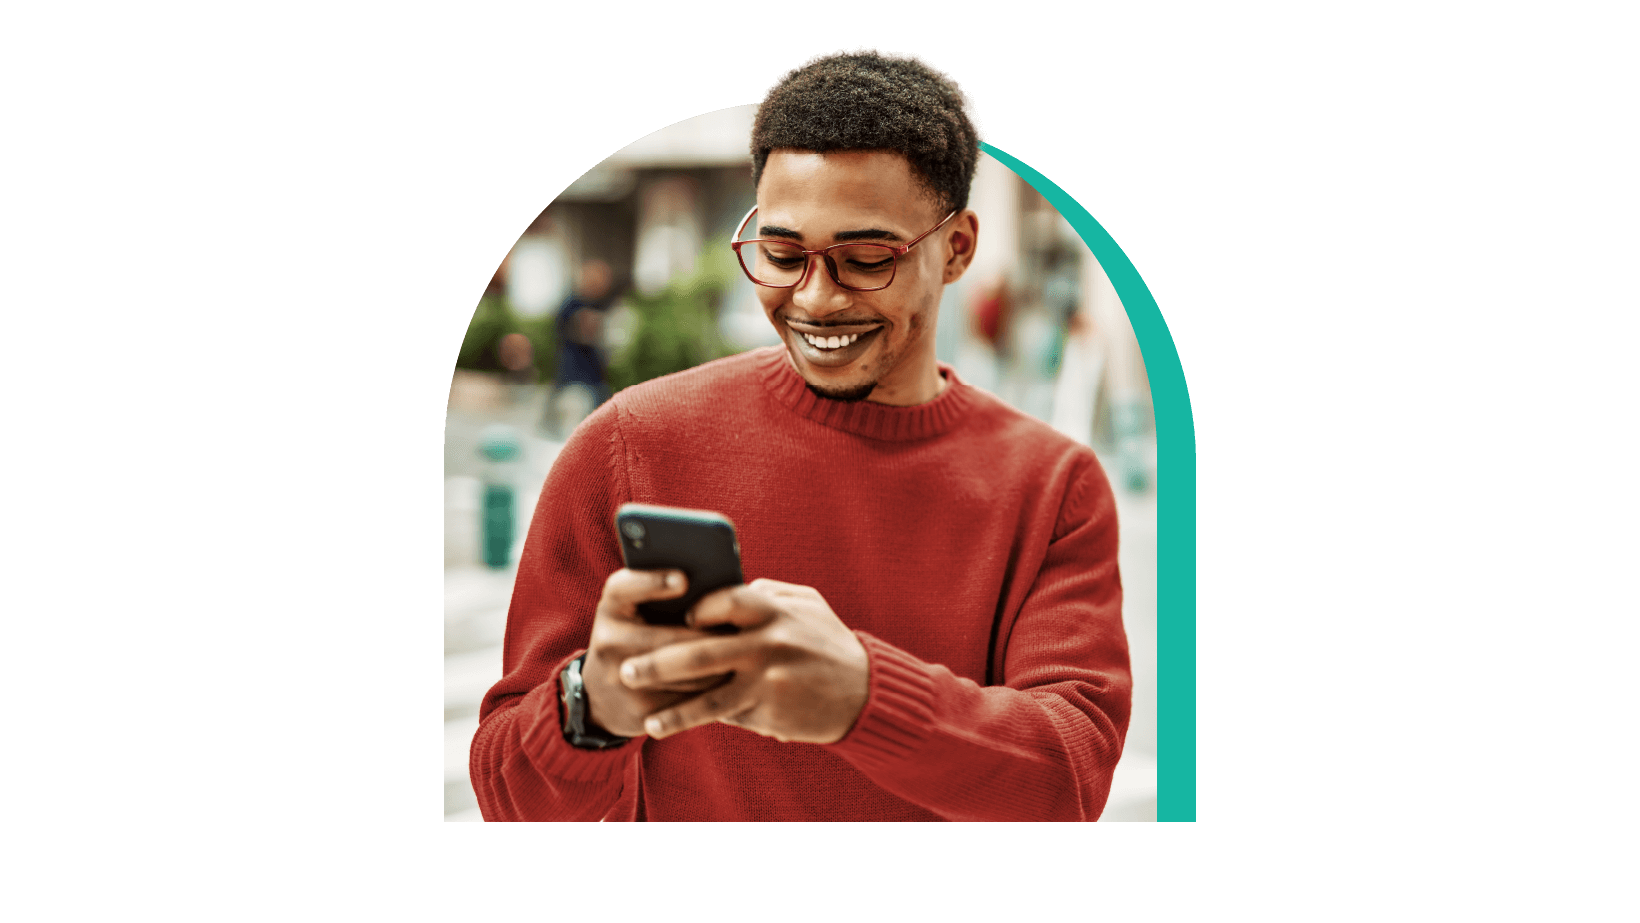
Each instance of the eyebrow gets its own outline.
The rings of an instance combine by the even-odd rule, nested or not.
[[[834,241],[842,242],[868,240],[873,241],[885,240],[902,241],[901,236],[891,231],[874,228],[861,229],[842,231],[834,235]],[[758,232],[760,237],[774,237],[802,241],[802,235],[794,230],[774,225],[761,225]]]

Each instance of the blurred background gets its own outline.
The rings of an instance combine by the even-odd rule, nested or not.
[[[747,146],[755,105],[707,113],[644,137],[582,175],[531,222],[495,273],[479,301],[459,352],[450,390],[445,441],[445,816],[448,821],[481,821],[467,774],[467,757],[482,695],[501,675],[501,647],[517,554],[545,477],[565,438],[593,408],[623,387],[733,353],[780,342],[728,247],[736,224],[755,203]],[[936,335],[937,355],[963,378],[1096,450],[1118,498],[1125,623],[1131,647],[1135,687],[1131,728],[1103,821],[1154,821],[1156,804],[1156,592],[1155,439],[1148,380],[1132,329],[1107,277],[1072,228],[1038,193],[1011,171],[982,153],[969,203],[980,218],[980,245],[969,273],[945,290]]]

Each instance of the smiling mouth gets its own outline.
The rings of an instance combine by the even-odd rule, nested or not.
[[[787,319],[784,323],[790,333],[793,346],[810,364],[822,367],[842,367],[860,357],[883,328],[881,322],[815,324]]]
[[[785,318],[784,322],[787,327],[812,343],[823,345],[827,340],[837,339],[844,345],[857,339],[861,336],[873,332],[882,327],[882,323],[873,321],[812,323]]]

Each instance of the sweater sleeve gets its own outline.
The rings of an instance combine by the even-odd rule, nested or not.
[[[520,558],[518,573],[509,609],[503,653],[503,677],[487,694],[480,708],[480,726],[470,749],[470,776],[485,820],[598,820],[606,816],[623,796],[625,780],[639,755],[640,740],[603,752],[572,747],[563,737],[558,678],[563,667],[586,646],[604,580],[621,565],[612,521],[625,490],[616,460],[621,451],[615,406],[609,401],[576,430],[555,461],[539,499]]]
[[[1114,496],[1092,453],[1068,486],[1052,538],[1022,606],[997,643],[1002,685],[985,687],[860,631],[870,662],[868,702],[850,732],[830,748],[886,790],[951,820],[1096,820],[1103,810],[1130,717],[1131,679],[1126,639],[1122,626]]]

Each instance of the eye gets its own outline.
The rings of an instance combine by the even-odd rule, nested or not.
[[[773,266],[781,268],[793,268],[802,262],[802,252],[794,248],[775,246],[762,245],[759,249],[762,258]]]

